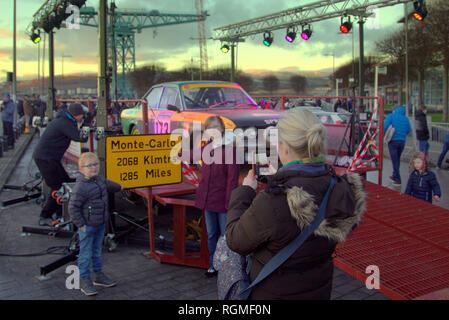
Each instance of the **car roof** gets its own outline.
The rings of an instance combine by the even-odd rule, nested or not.
[[[199,80],[197,81],[176,81],[166,82],[158,84],[156,85],[174,85],[179,86],[195,84],[205,84],[209,83],[220,84],[236,84],[237,86],[237,83],[225,81],[221,81],[211,80],[210,81],[206,80]]]

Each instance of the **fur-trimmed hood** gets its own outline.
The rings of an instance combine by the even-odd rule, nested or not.
[[[329,200],[326,212],[326,217],[314,233],[315,235],[325,237],[336,242],[342,242],[360,222],[366,209],[366,194],[362,179],[357,173],[348,173],[341,177],[338,177],[339,181],[335,187]],[[323,196],[317,191],[318,187],[310,183],[303,184],[304,178],[321,177],[322,180],[326,175],[330,183],[331,177],[328,171],[325,171],[315,174],[301,172],[299,176],[295,176],[293,172],[283,174],[282,180],[287,180],[281,185],[277,184],[277,187],[281,187],[286,195],[291,215],[297,222],[298,226],[301,230],[312,222],[317,212]],[[331,168],[326,168],[335,174]],[[326,188],[330,185],[327,182]],[[286,177],[286,174],[291,175]]]
[[[355,202],[353,215],[349,215],[343,219],[339,219],[335,217],[326,217],[314,232],[314,235],[326,237],[333,241],[340,242],[344,241],[353,228],[359,224],[366,209],[366,194],[363,190],[363,185],[361,177],[357,174],[353,173],[349,173],[347,176],[347,181],[349,184],[353,193]],[[317,212],[319,207],[315,202],[313,196],[300,187],[294,186],[286,191],[287,195],[287,199],[291,212],[292,217],[297,221],[298,226],[302,229],[313,221]]]

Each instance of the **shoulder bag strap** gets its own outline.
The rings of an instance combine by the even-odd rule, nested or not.
[[[245,291],[251,288],[264,279],[275,270],[293,254],[302,244],[314,231],[320,224],[324,220],[325,216],[326,209],[328,201],[334,187],[337,182],[337,177],[332,176],[331,184],[326,194],[312,223],[305,227],[297,237],[285,247],[274,256],[262,269],[256,278]]]

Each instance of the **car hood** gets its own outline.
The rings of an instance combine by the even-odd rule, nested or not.
[[[224,117],[232,121],[236,126],[241,128],[250,127],[265,128],[271,126],[275,126],[280,118],[281,113],[280,111],[259,109],[251,108],[234,108],[218,109],[218,108],[207,111],[209,113],[223,117]]]

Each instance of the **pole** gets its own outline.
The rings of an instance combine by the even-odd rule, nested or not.
[[[374,104],[374,109],[376,109],[378,104],[378,68],[380,67],[376,66],[375,69],[375,91],[374,95],[376,98]]]
[[[408,106],[409,100],[409,95],[408,80],[409,76],[408,63],[408,20],[407,9],[407,5],[408,4],[404,3],[404,16],[405,18],[404,25],[405,31],[404,29],[405,39],[405,86],[406,90],[405,95],[405,99],[406,105],[405,103],[407,117],[409,114]],[[413,112],[413,117],[414,115],[414,109]]]
[[[54,35],[53,31],[48,32],[49,38],[49,79],[48,96],[48,100],[46,112],[46,117],[47,115],[48,119],[52,119],[53,117],[53,110],[55,110],[55,99],[54,76]]]
[[[97,127],[103,127],[105,130],[107,126],[107,115],[106,111],[109,98],[108,73],[107,66],[108,68],[107,45],[107,0],[99,0],[98,20],[99,60],[98,85],[98,100],[96,120]],[[97,148],[97,152],[100,162],[100,173],[105,176],[106,152],[105,148],[106,146],[105,138],[103,138],[98,141]]]
[[[112,29],[111,36],[111,43],[112,49],[111,47],[112,55],[113,78],[114,100],[118,100],[118,95],[117,74],[117,54],[116,49],[117,51],[116,44],[116,33],[115,29],[116,19],[115,11],[116,7],[115,2],[111,2],[111,31]]]
[[[14,16],[13,21],[14,19],[13,26],[13,77],[12,94],[12,98],[15,104],[17,105],[16,93],[17,79],[16,74],[17,76],[16,60],[17,56],[16,55],[16,0],[14,0],[14,10],[13,14]],[[14,116],[13,123],[16,124],[18,119],[17,108],[14,108]]]
[[[231,43],[231,77],[230,81],[233,82],[235,82],[235,49],[235,43]]]
[[[359,48],[360,52],[359,63],[359,96],[365,96],[364,92],[365,80],[365,76],[364,55],[364,34],[363,25],[365,21],[364,20],[363,16],[360,16],[358,21],[359,25]]]

